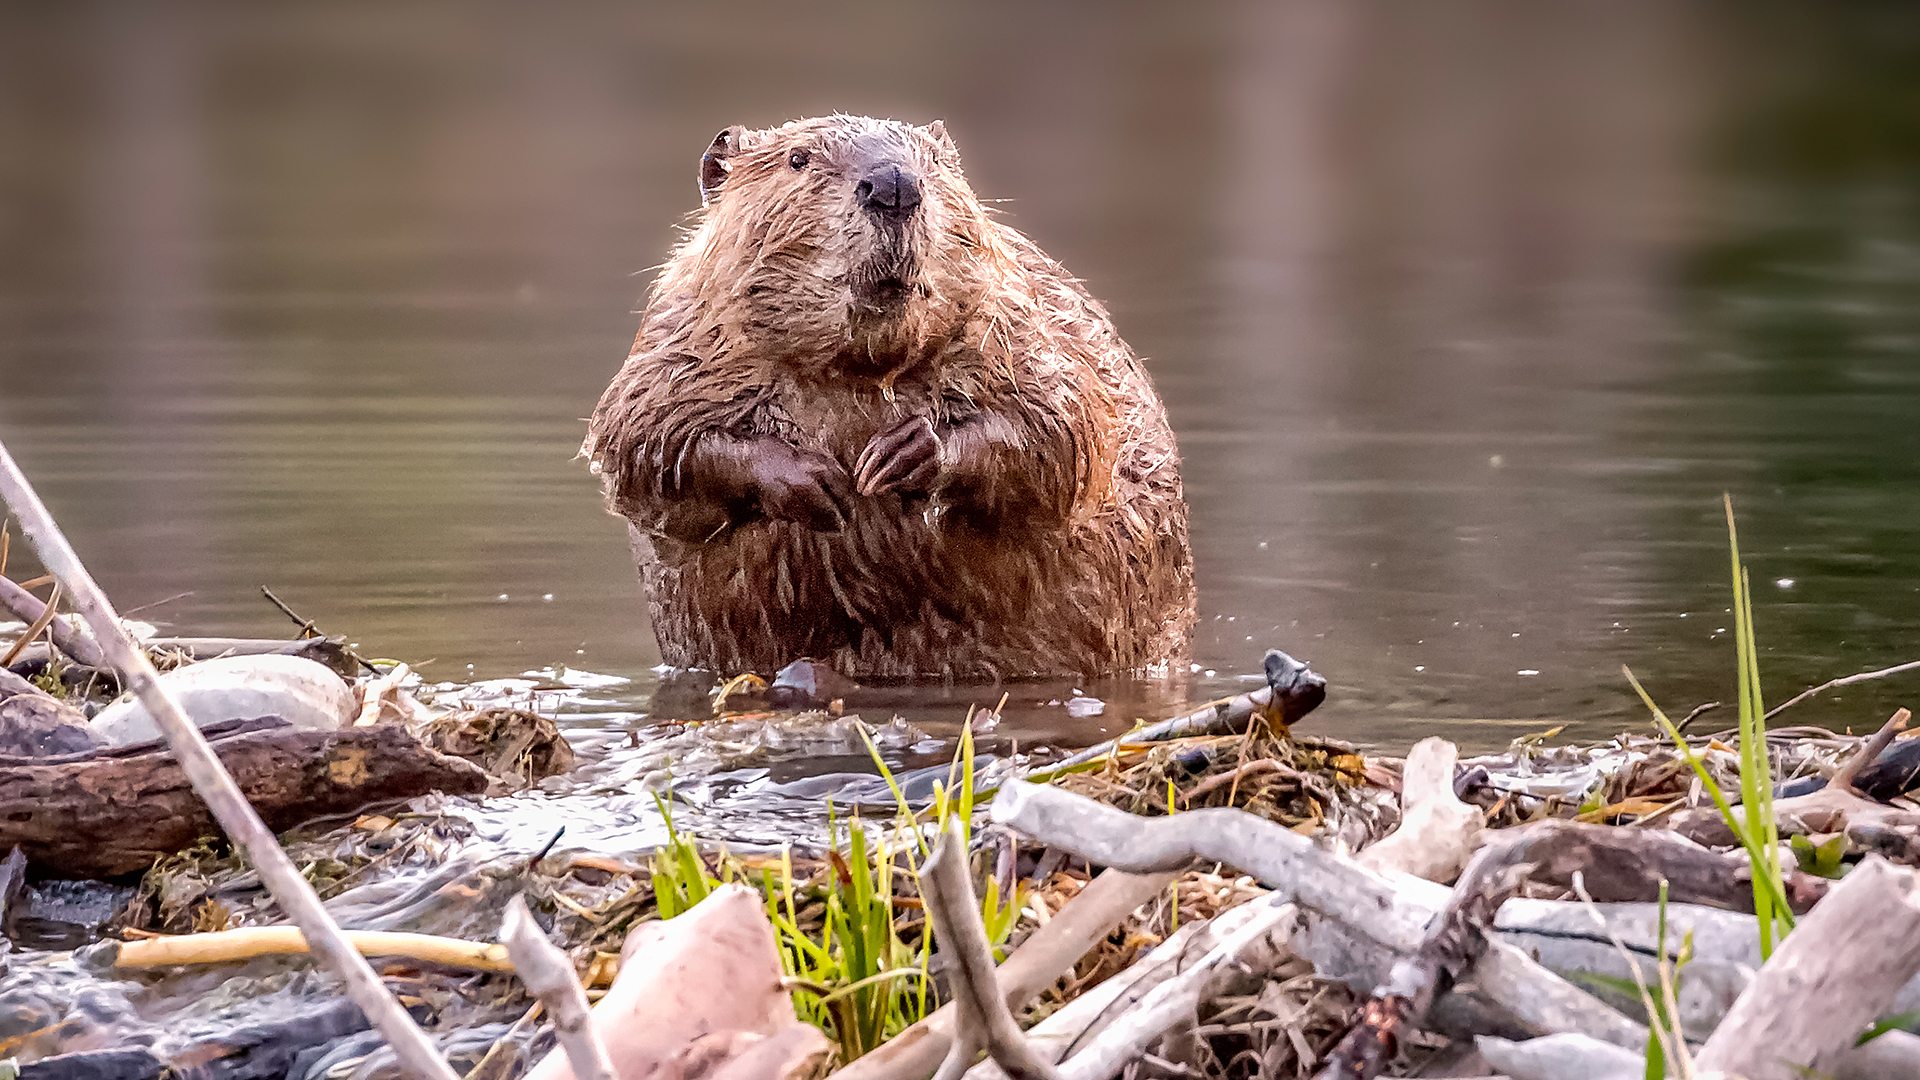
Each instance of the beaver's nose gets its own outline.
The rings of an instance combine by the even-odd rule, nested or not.
[[[872,213],[894,219],[904,219],[910,216],[921,202],[921,189],[917,177],[897,164],[889,162],[881,164],[870,172],[856,185],[856,197],[862,207]]]

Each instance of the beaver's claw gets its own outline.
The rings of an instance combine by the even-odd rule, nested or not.
[[[875,436],[863,450],[854,468],[854,483],[859,495],[873,495],[889,492],[905,494],[925,494],[930,490],[940,470],[941,440],[926,417],[913,417],[889,430]]]
[[[754,494],[762,512],[772,518],[800,522],[820,531],[837,531],[845,526],[852,494],[851,480],[838,462],[822,454],[784,446],[771,450],[763,446],[750,459]]]

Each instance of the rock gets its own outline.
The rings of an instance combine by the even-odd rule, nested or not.
[[[352,691],[339,676],[323,664],[299,657],[270,654],[222,657],[177,669],[161,676],[189,717],[201,728],[223,721],[278,717],[297,729],[331,731],[350,725],[360,705]],[[143,704],[126,694],[94,716],[92,727],[112,745],[127,745],[161,738],[160,730]]]

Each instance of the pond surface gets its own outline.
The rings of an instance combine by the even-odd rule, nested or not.
[[[292,627],[257,591],[264,584],[321,625],[445,681],[592,670],[597,724],[648,711],[657,662],[623,540],[575,453],[596,394],[624,357],[645,280],[695,201],[696,158],[716,129],[838,109],[949,121],[979,191],[1089,282],[1151,365],[1183,442],[1203,600],[1196,673],[1174,686],[1012,687],[1006,734],[1080,743],[1241,683],[1270,645],[1310,659],[1335,687],[1319,729],[1390,748],[1435,731],[1479,747],[1562,722],[1595,736],[1644,719],[1618,669],[1630,663],[1673,711],[1732,691],[1722,491],[1734,494],[1751,563],[1768,696],[1920,654],[1920,10],[1887,7],[1804,21],[1738,7],[1276,5],[1149,6],[1123,20],[1103,4],[647,13],[624,4],[580,8],[563,24],[510,4],[361,8],[349,24],[320,9],[50,6],[8,13],[0,60],[0,431],[121,606],[182,632],[272,636]],[[1820,699],[1801,719],[1871,727],[1917,688],[1887,682]],[[910,717],[947,726],[1000,690],[953,690],[901,700]],[[1109,701],[1097,716],[1061,705],[1077,688]]]

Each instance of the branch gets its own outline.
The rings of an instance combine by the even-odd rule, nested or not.
[[[924,868],[921,881],[928,918],[948,968],[947,974],[959,1013],[958,1036],[935,1076],[935,1080],[959,1080],[982,1049],[1015,1080],[1058,1080],[1054,1068],[1036,1056],[1026,1042],[997,985],[991,950],[966,865],[965,845],[957,820],[950,819]]]
[[[1244,923],[1222,937],[1218,945],[1194,964],[1161,982],[1060,1067],[1060,1080],[1108,1080],[1142,1057],[1157,1040],[1184,1022],[1191,1024],[1201,1003],[1218,995],[1222,980],[1247,970],[1263,974],[1277,967],[1289,955],[1285,947],[1297,914],[1294,905],[1268,899],[1243,906],[1251,909]]]
[[[1808,689],[1765,713],[1764,719],[1769,720],[1788,709],[1828,690],[1863,682],[1881,679],[1920,669],[1920,659],[1878,670],[1858,673],[1838,678]]]
[[[1897,710],[1877,732],[1862,743],[1853,754],[1830,778],[1828,786],[1859,794],[1857,784],[1861,771],[1875,762],[1900,732],[1905,730],[1911,717],[1910,710],[1903,708]]]
[[[100,646],[63,620],[52,618],[47,624],[49,632],[56,646],[75,662],[85,667],[104,668],[109,666]],[[36,624],[52,615],[47,605],[10,579],[0,576],[0,604],[22,621],[30,625]],[[32,541],[32,533],[23,520],[23,530]]]
[[[115,943],[111,953],[112,967],[122,971],[235,962],[263,956],[304,955],[312,952],[300,930],[292,926],[260,926],[205,933],[144,938]],[[362,956],[396,956],[450,967],[511,974],[516,968],[506,949],[499,945],[418,933],[358,930],[341,932],[347,943]]]
[[[1051,787],[1014,781],[1003,788],[990,809],[994,820],[1089,861],[1139,873],[1184,867],[1197,859],[1225,863],[1258,877],[1279,896],[1392,954],[1407,955],[1420,948],[1433,905],[1422,903],[1407,890],[1277,824],[1237,810],[1203,808],[1166,818],[1145,819]],[[1536,1031],[1576,1030],[1625,1046],[1643,1044],[1646,1031],[1508,946],[1491,946],[1475,968],[1474,981],[1487,996]]]
[[[1175,876],[1171,872],[1137,875],[1109,869],[1099,874],[1048,922],[1033,932],[997,970],[998,983],[1010,1008],[1021,1006],[1052,984],[1134,910],[1160,896]],[[958,1010],[951,1002],[834,1074],[835,1080],[919,1080],[932,1074],[946,1055],[953,1040]]]
[[[523,897],[515,896],[506,910],[500,937],[523,984],[553,1018],[556,1036],[567,1056],[576,1080],[615,1080],[615,1071],[607,1051],[591,1025],[587,997],[567,956],[540,931]]]
[[[1920,884],[1913,873],[1870,856],[1841,881],[1786,937],[1695,1058],[1699,1072],[1720,1071],[1753,1080],[1795,1080],[1809,1073],[1828,1073],[1908,981],[1920,972]]]
[[[348,943],[313,891],[227,773],[204,737],[160,682],[150,660],[127,635],[109,601],[72,548],[3,443],[0,443],[0,497],[11,507],[44,566],[56,576],[95,635],[104,656],[159,722],[190,781],[293,923],[300,928],[319,960],[342,978],[347,993],[393,1049],[403,1068],[416,1077],[455,1080],[455,1074],[368,964]]]

